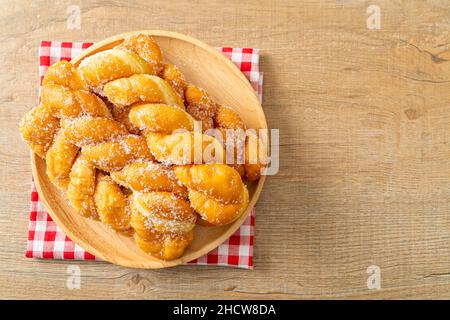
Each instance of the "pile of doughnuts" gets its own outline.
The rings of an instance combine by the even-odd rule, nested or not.
[[[49,67],[43,79],[39,104],[25,115],[20,124],[21,135],[34,153],[45,160],[48,179],[65,194],[72,207],[83,216],[99,220],[117,231],[133,237],[140,248],[156,258],[168,260],[180,257],[193,239],[195,225],[219,226],[231,223],[244,213],[249,203],[249,194],[245,183],[259,178],[263,165],[262,161],[248,161],[255,149],[248,147],[251,139],[247,137],[235,146],[234,154],[242,153],[244,162],[224,164],[227,140],[218,138],[210,132],[218,132],[225,136],[232,130],[247,128],[236,112],[213,101],[204,90],[187,83],[178,68],[163,61],[161,49],[150,35],[131,35],[114,48],[96,53],[82,60],[78,67],[64,60]],[[257,150],[263,146],[258,142]]]

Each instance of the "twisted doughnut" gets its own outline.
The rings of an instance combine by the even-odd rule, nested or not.
[[[162,54],[159,47],[150,35],[132,35],[124,40],[121,45],[117,46],[112,49],[99,52],[85,59],[80,63],[79,68],[82,76],[90,87],[101,90],[104,84],[108,82],[119,78],[131,76],[135,74],[147,74],[156,75],[160,73],[162,69],[161,61],[162,59]]]
[[[111,118],[111,113],[103,101],[93,94],[85,90],[87,86],[82,80],[78,72],[69,62],[62,61],[50,66],[43,80],[43,85],[41,89],[41,103],[25,115],[20,124],[19,128],[23,138],[33,151],[41,157],[46,158],[48,175],[51,181],[60,188],[65,189],[68,181],[69,169],[74,161],[77,154],[78,148],[74,146],[68,141],[63,133],[59,132],[60,121],[84,115],[89,116],[98,116],[106,119]]]
[[[221,131],[226,143],[232,143],[235,147],[234,155],[236,164],[232,166],[240,172],[245,179],[249,181],[254,181],[260,178],[262,169],[264,168],[267,163],[267,147],[259,137],[252,132],[246,134],[245,138],[240,137],[236,130],[246,131],[247,127],[237,113],[229,107],[219,106],[215,115],[214,116],[214,122],[217,128]],[[244,152],[244,162],[241,166],[236,160],[240,152]],[[228,136],[228,132],[231,132],[233,136]],[[227,130],[232,129],[232,131]]]
[[[179,69],[175,66],[171,64],[165,64],[162,73],[162,78],[166,80],[176,92],[183,101],[184,99],[184,93],[187,87],[187,84],[182,74]]]
[[[240,176],[253,180],[258,178],[262,163],[249,164],[256,151],[247,147],[249,138],[244,143],[245,165],[229,165],[222,164],[225,155],[224,142],[211,135],[197,131],[196,120],[202,122],[203,131],[216,127],[227,136],[226,129],[246,129],[245,125],[236,112],[214,102],[204,90],[186,83],[180,71],[171,64],[162,64],[161,50],[151,36],[134,34],[112,49],[97,53],[83,60],[77,68],[65,61],[54,64],[47,71],[42,83],[40,104],[25,115],[20,124],[20,131],[24,140],[37,155],[45,159],[49,180],[65,192],[70,203],[81,215],[98,219],[115,230],[129,234],[133,232],[136,243],[144,251],[162,259],[174,259],[182,255],[186,248],[192,241],[195,224],[222,225],[230,223],[242,215],[249,203],[248,191]],[[258,143],[256,150],[264,147]]]
[[[82,114],[96,116],[111,117],[109,110],[101,99],[88,92],[86,84],[80,76],[78,70],[73,65],[66,61],[61,61],[49,67],[43,80],[41,91],[41,100],[39,105],[27,113],[22,119],[19,128],[22,136],[25,141],[38,156],[44,157],[51,145],[55,134],[58,131],[60,118],[71,117],[75,117]]]
[[[121,189],[118,184],[113,181],[110,176],[103,174],[99,172],[96,178],[96,182],[94,194],[94,201],[101,221],[116,230],[123,231],[130,229],[130,214],[129,198]]]
[[[261,154],[266,154],[266,148],[258,137],[251,135],[245,138],[244,142],[240,141],[238,136],[231,136],[227,135],[228,129],[245,131],[247,129],[245,124],[236,112],[232,109],[218,104],[213,101],[205,91],[195,86],[182,84],[184,85],[180,86],[185,88],[185,97],[187,105],[186,110],[197,120],[201,121],[203,126],[204,131],[214,127],[218,129],[221,133],[223,138],[223,145],[232,142],[234,146],[234,160],[232,166],[240,175],[250,181],[258,180],[265,165],[264,159],[259,158]],[[175,71],[167,72],[167,78],[173,82],[184,83],[181,73]],[[198,203],[202,202],[219,210],[219,207],[203,201],[202,197],[190,191],[190,199],[192,205],[192,196],[196,199]],[[244,164],[239,164],[237,160],[239,152],[244,152]],[[257,144],[257,148],[251,147]],[[194,207],[198,212],[198,208]]]
[[[118,171],[112,171],[110,174],[112,179],[120,185],[137,192],[143,192],[160,191],[171,192],[181,197],[187,198],[187,189],[179,183],[171,167],[150,161],[144,161],[142,162],[136,162],[132,163]]]
[[[174,106],[159,104],[141,104],[132,107],[129,114],[130,121],[141,130],[145,130],[147,137],[147,145],[157,161],[172,165],[180,165],[205,161],[208,162],[223,161],[224,151],[222,144],[214,137],[192,131],[194,128],[194,120],[189,114],[180,108]]]
[[[240,217],[248,206],[249,198],[248,191],[237,171],[231,167],[223,164],[202,164],[204,165],[181,166],[174,168],[175,172],[178,178],[189,190],[189,199],[192,207],[198,212],[202,219],[213,225],[223,225],[228,224]]]
[[[171,193],[165,192],[151,192],[145,193],[133,192],[131,224],[135,232],[135,241],[142,250],[159,258],[168,260],[177,258],[182,255],[185,249],[193,241],[193,230],[195,226],[196,216],[188,201]]]
[[[190,85],[186,87],[185,93],[185,97],[187,105],[187,111],[197,120],[202,122],[202,126],[203,132],[214,127],[213,117],[216,114],[218,105],[214,102],[204,90],[195,86]]]
[[[97,168],[107,171],[120,169],[129,163],[138,159],[150,160],[154,159],[149,151],[144,137],[129,134],[125,126],[113,119],[109,110],[105,103],[94,94],[86,90],[87,85],[82,79],[77,69],[68,62],[62,61],[51,66],[44,77],[41,92],[41,104],[29,112],[23,119],[20,125],[20,130],[24,139],[37,154],[46,159],[48,178],[59,188],[66,191],[69,202],[81,215],[91,217],[98,217],[105,223],[118,230],[123,230],[129,228],[126,222],[128,215],[126,207],[126,202],[117,200],[125,197],[119,186],[112,181],[100,175],[101,179],[96,179],[97,173]],[[122,208],[117,211],[118,205]]]
[[[81,155],[79,155],[74,162],[69,175],[69,183],[67,189],[67,197],[72,207],[76,209],[79,214],[86,217],[98,218],[98,214],[96,209],[94,197],[96,180],[96,169],[93,164],[88,161]]]
[[[242,143],[236,133],[234,136],[227,135],[227,129],[231,129],[236,130],[240,129],[244,131],[247,129],[245,124],[236,112],[231,108],[215,103],[207,93],[202,89],[195,86],[186,84],[181,72],[174,66],[170,64],[166,64],[162,75],[175,89],[182,97],[184,92],[185,102],[187,106],[185,110],[195,118],[202,123],[202,128],[204,132],[210,129],[215,128],[219,130],[223,138],[223,144],[231,143],[235,146],[234,157],[232,167],[239,172],[240,175],[250,181],[258,180],[265,165],[264,159],[260,159],[259,155],[265,155],[267,148],[260,139],[256,140],[247,137]],[[244,153],[244,164],[239,164],[237,160],[239,152]],[[251,148],[251,143],[257,144],[257,149]],[[261,150],[261,153],[257,153]]]
[[[136,74],[126,78],[121,78],[107,83],[104,87],[104,93],[110,102],[119,107],[126,107],[138,102],[164,103],[181,107],[183,107],[183,101],[167,82],[160,77],[146,74]]]

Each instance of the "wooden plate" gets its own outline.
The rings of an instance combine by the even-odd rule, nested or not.
[[[250,204],[244,215],[233,223],[222,227],[208,227],[196,226],[195,231],[195,238],[182,257],[169,261],[163,261],[152,257],[139,249],[132,238],[120,234],[106,227],[103,223],[82,217],[70,207],[64,194],[54,187],[47,177],[45,161],[31,154],[32,169],[36,186],[40,196],[52,218],[65,233],[71,239],[87,251],[104,260],[127,267],[140,268],[162,268],[183,264],[204,255],[218,246],[233,234],[241,225],[255,204],[264,184],[265,177],[261,177],[257,182],[249,186],[250,198]],[[193,38],[178,33],[154,30],[133,32],[153,35],[163,51],[165,61],[170,62],[179,67],[188,82],[203,88],[218,102],[234,108],[250,128],[267,128],[264,112],[253,89],[245,77],[237,67],[217,50]],[[122,42],[123,38],[130,33],[126,33],[112,37],[97,43],[87,49],[78,57],[71,61],[76,65],[84,58],[97,52],[112,48]]]

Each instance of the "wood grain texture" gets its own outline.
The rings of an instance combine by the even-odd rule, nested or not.
[[[80,1],[82,17],[81,30],[66,30],[66,9],[72,1],[56,1],[50,6],[44,1],[17,1],[0,4],[0,60],[2,89],[0,93],[0,167],[2,179],[0,193],[2,207],[0,219],[0,298],[234,298],[450,298],[450,4],[445,0],[413,1],[376,1],[381,9],[381,30],[366,29],[367,8],[373,1],[340,0],[304,1],[227,1],[187,2],[151,1]],[[114,34],[140,29],[166,29],[188,34],[215,46],[227,45],[259,47],[262,51],[261,68],[265,75],[263,104],[269,127],[280,128],[280,172],[267,180],[257,207],[254,271],[214,267],[182,266],[166,270],[138,271],[101,263],[78,263],[82,273],[81,290],[66,290],[66,269],[72,262],[30,260],[24,257],[29,202],[30,172],[28,148],[20,141],[17,126],[20,117],[37,102],[37,48],[40,39],[97,41]],[[381,290],[368,290],[366,268],[373,263],[381,268]]]

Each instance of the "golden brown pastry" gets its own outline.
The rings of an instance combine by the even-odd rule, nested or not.
[[[131,108],[130,115],[130,121],[135,125],[146,132],[148,145],[152,153],[158,161],[173,165],[176,174],[180,182],[188,188],[191,206],[208,222],[215,225],[222,225],[232,222],[244,212],[248,205],[248,192],[238,172],[229,166],[217,163],[223,161],[207,161],[204,157],[209,148],[216,160],[219,152],[223,158],[223,145],[213,137],[198,132],[188,131],[177,133],[168,133],[163,129],[165,125],[171,131],[178,129],[188,130],[191,126],[190,116],[184,111],[175,107],[165,105],[143,104]],[[190,166],[181,166],[185,164],[194,164]],[[196,157],[199,152],[201,157]],[[206,164],[202,163],[211,162]]]
[[[111,117],[110,111],[100,98],[86,90],[86,86],[75,67],[68,62],[62,61],[50,66],[43,80],[43,86],[41,90],[41,104],[30,111],[21,121],[20,130],[23,138],[31,148],[41,157],[45,157],[47,164],[47,172],[51,181],[61,189],[67,188],[70,170],[71,166],[75,159],[78,149],[71,141],[67,140],[62,129],[54,138],[60,126],[60,121],[67,121],[76,117],[85,116],[96,116],[106,119]]]
[[[148,148],[144,137],[133,135],[127,135],[115,140],[92,145],[89,145],[82,148],[82,154],[98,168],[108,172],[111,171],[116,171],[135,161],[152,160],[153,158]]]
[[[19,125],[19,129],[23,139],[34,153],[36,153],[39,157],[44,158],[53,141],[55,133],[56,133],[59,127],[59,120],[50,113],[44,105],[40,104],[40,105],[30,110],[22,119]]]
[[[50,113],[57,118],[67,118],[76,117],[80,115],[86,115],[106,117],[110,118],[111,116],[110,111],[102,100],[94,94],[91,93],[83,89],[77,90],[59,85],[50,84],[46,86],[44,77],[44,84],[41,90],[41,104],[45,105]]]
[[[244,139],[238,147],[242,149],[244,164],[224,165],[226,141],[216,138],[212,132],[206,130],[215,128],[227,136],[227,129],[246,129],[245,124],[235,111],[215,103],[205,91],[187,83],[179,69],[171,64],[162,64],[162,51],[150,35],[132,35],[114,48],[100,52],[82,60],[78,68],[65,61],[54,64],[47,71],[42,82],[40,104],[25,115],[20,124],[20,131],[23,138],[34,152],[46,161],[48,177],[53,184],[66,192],[69,203],[83,216],[97,219],[117,231],[133,234],[138,247],[159,259],[175,259],[181,256],[192,241],[196,224],[214,226],[232,223],[244,213],[249,203],[249,195],[241,176],[249,180],[258,179],[262,166],[261,162],[250,163],[263,145],[256,141],[256,148],[250,148],[253,137]],[[197,130],[199,121],[203,124],[202,131]]]
[[[197,120],[202,122],[202,130],[205,131],[214,127],[213,119],[217,111],[217,105],[209,96],[204,90],[195,86],[189,85],[185,91],[185,97],[187,106],[186,110]]]
[[[188,201],[173,194],[168,192],[149,192],[145,193],[135,192],[133,194],[131,225],[135,231],[135,239],[139,247],[143,250],[159,258],[168,260],[177,258],[182,255],[185,249],[193,239],[193,231],[196,221],[196,215]]]
[[[249,199],[248,191],[241,178],[238,172],[231,167],[223,164],[201,164],[203,165],[179,166],[174,168],[176,174],[178,178],[189,190],[189,198],[191,205],[200,215],[202,219],[213,225],[223,225],[231,223],[243,214],[248,205]]]
[[[47,171],[50,180],[59,188],[67,191],[68,200],[82,216],[97,217],[98,213],[94,199],[96,183],[97,168],[107,171],[112,170],[119,170],[131,162],[140,159],[149,160],[153,158],[148,148],[144,137],[131,135],[125,126],[112,118],[109,110],[105,103],[94,94],[86,90],[87,86],[80,75],[77,69],[68,62],[62,61],[50,67],[43,80],[43,86],[41,92],[41,104],[28,113],[21,122],[20,130],[24,139],[38,155],[46,159]],[[104,199],[111,198],[105,191],[113,191],[121,188],[117,187],[101,188]],[[105,222],[121,230],[124,228],[117,224]],[[96,196],[97,202],[99,205],[101,196]],[[107,215],[100,215],[101,220]]]
[[[137,104],[132,107],[129,113],[129,119],[131,123],[140,129],[149,132],[157,132],[169,134],[176,130],[181,129],[192,131],[194,128],[194,119],[182,109],[178,107],[165,104],[152,104],[146,103],[144,104]]]
[[[94,198],[96,179],[96,169],[93,164],[88,161],[81,155],[79,155],[72,166],[69,177],[70,177],[67,192],[67,197],[70,203],[78,212],[80,214],[86,217],[97,218],[98,216],[95,205]]]
[[[159,47],[150,35],[134,35],[129,37],[120,45],[112,49],[99,52],[89,57],[82,60],[79,67],[82,76],[89,86],[96,89],[102,89],[104,84],[119,78],[131,76],[135,74],[145,74],[156,75],[160,73],[162,68],[161,63],[162,55]]]
[[[254,181],[260,178],[263,169],[267,163],[267,147],[258,136],[252,133],[246,132],[247,129],[244,123],[237,113],[229,107],[219,106],[214,117],[214,122],[216,126],[221,132],[223,136],[225,145],[230,142],[235,148],[234,156],[235,160],[232,166],[241,173],[242,177],[249,181]],[[244,157],[243,161],[238,161],[239,157],[242,153]],[[231,135],[227,134],[231,128]]]
[[[136,74],[129,77],[126,77],[115,80],[108,83],[104,86],[104,93],[110,102],[119,107],[126,107],[138,102],[162,103],[182,107],[183,105],[183,101],[168,83],[160,77],[146,74]]]
[[[259,137],[254,134],[248,134],[246,138],[245,145],[245,165],[244,163],[245,171],[245,178],[249,181],[255,181],[259,179],[262,173],[262,171],[267,164],[268,163],[267,146]]]
[[[121,170],[111,172],[111,178],[120,185],[137,192],[164,191],[173,193],[179,196],[187,198],[187,189],[179,183],[171,167],[167,166],[151,161],[144,161],[142,162],[134,162],[128,165]]]
[[[47,167],[46,171],[49,178],[51,182],[61,189],[66,190],[69,183],[69,175],[73,164],[79,152],[79,148],[75,145],[69,142],[65,137],[61,130],[55,137],[53,143],[49,149],[46,154],[46,163]]]
[[[147,137],[147,143],[152,154],[160,162],[172,165],[180,165],[193,163],[212,162],[221,162],[224,156],[224,150],[222,145],[216,138],[197,132],[193,132],[194,125],[194,121],[190,115],[182,109],[174,106],[159,104],[139,104],[131,108],[129,116],[131,122],[141,130],[144,130]]]
[[[216,127],[228,129],[232,129],[236,130],[239,129],[246,130],[246,127],[244,123],[237,113],[232,109],[221,105],[217,107],[217,111],[214,115],[214,122]]]
[[[86,90],[87,89],[77,70],[73,65],[66,61],[62,61],[50,66],[43,80],[43,86],[41,89],[41,103],[25,115],[20,124],[20,131],[23,138],[33,151],[39,156],[44,158],[53,141],[56,132],[58,131],[60,119],[87,115],[107,117],[112,117],[108,109],[101,99]]]
[[[185,132],[170,134],[164,134],[151,132],[147,132],[147,143],[154,157],[160,162],[171,165],[181,165],[195,163],[205,163],[223,162],[224,156],[225,154],[223,146],[217,139],[208,135],[197,132]]]
[[[149,35],[141,34],[127,36],[124,40],[117,48],[127,50],[134,53],[140,57],[147,62],[152,69],[152,74],[160,74],[162,67],[161,59],[162,61],[162,54],[161,50],[159,46],[153,38]]]
[[[112,180],[110,176],[103,174],[99,172],[96,178],[96,183],[94,195],[94,199],[96,207],[100,220],[114,229],[120,231],[127,231],[130,227],[130,223],[131,213],[128,198],[118,185]]]
[[[172,87],[180,97],[183,101],[184,99],[184,93],[187,87],[187,84],[182,74],[179,69],[175,66],[171,64],[165,64],[164,67],[162,74],[162,78],[166,80]]]
[[[112,114],[114,119],[121,123],[127,128],[130,133],[135,134],[140,134],[140,130],[130,122],[129,117],[130,108],[125,108],[119,107],[115,105],[112,105],[111,110],[112,108]]]

